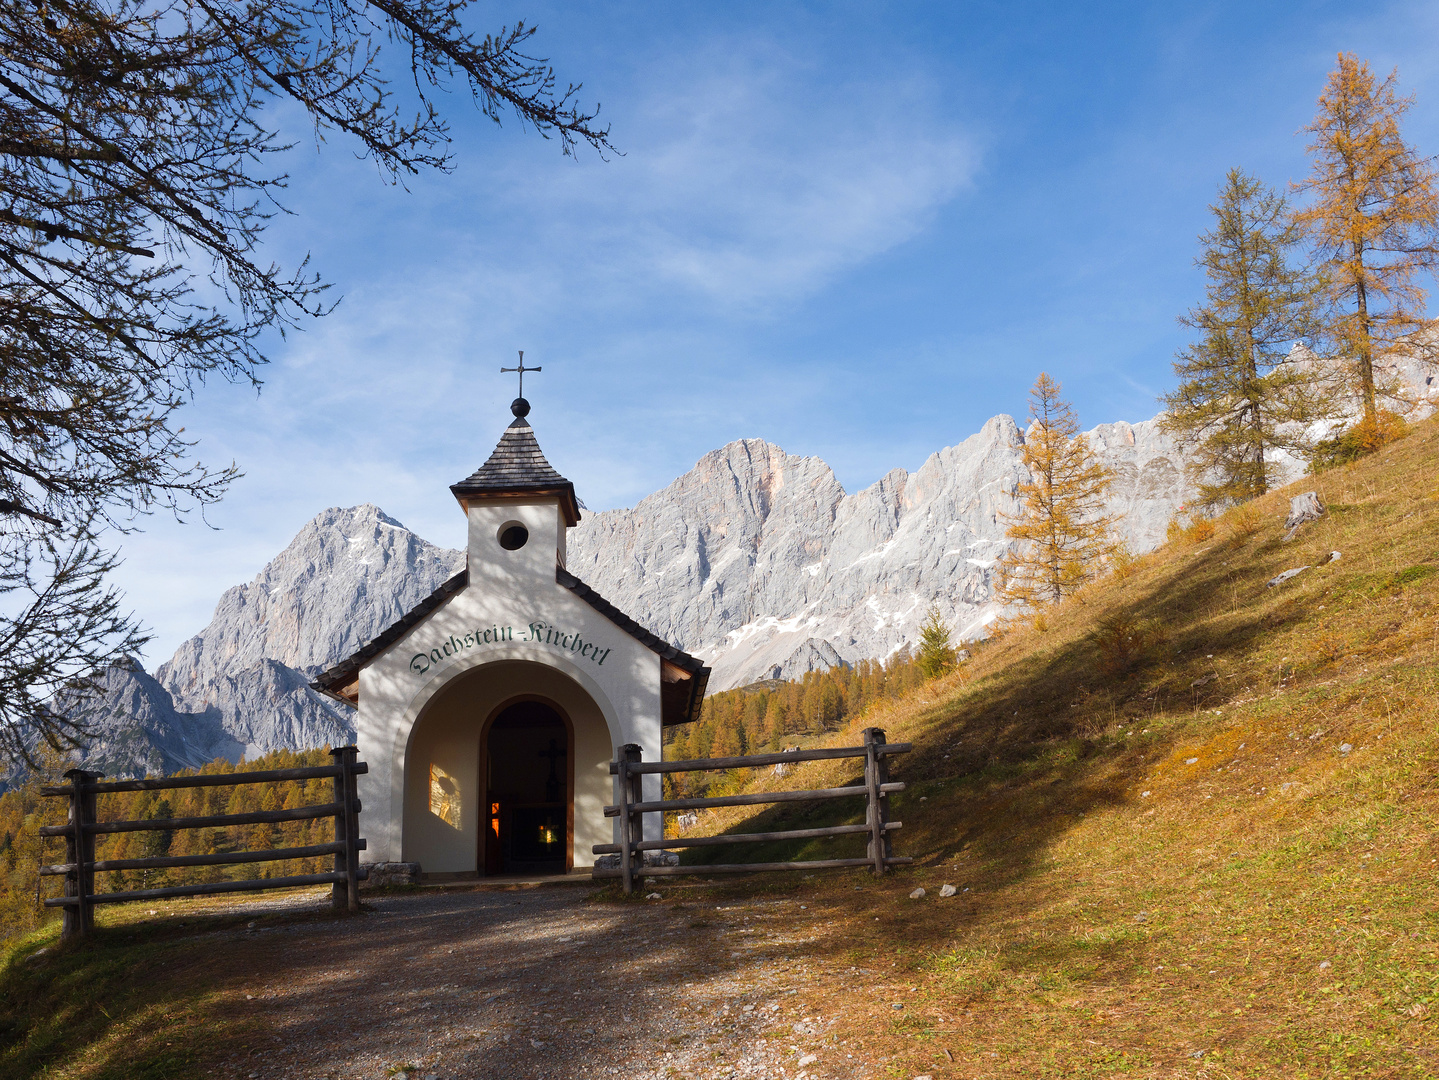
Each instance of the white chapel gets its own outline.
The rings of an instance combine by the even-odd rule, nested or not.
[[[592,867],[591,845],[616,842],[618,822],[603,816],[603,806],[618,801],[608,766],[620,745],[638,744],[645,760],[660,759],[662,728],[697,718],[710,672],[700,661],[647,631],[566,570],[566,534],[581,518],[573,485],[548,464],[528,420],[530,404],[521,396],[511,406],[514,417],[486,464],[450,489],[468,519],[467,567],[354,655],[319,675],[314,687],[357,707],[357,746],[370,771],[358,778],[366,862],[417,862],[425,876],[438,878],[568,872]],[[659,798],[658,776],[646,776],[645,798]]]

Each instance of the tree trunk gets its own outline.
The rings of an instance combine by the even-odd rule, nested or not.
[[[1361,274],[1356,283],[1356,303],[1360,334],[1358,368],[1361,384],[1365,425],[1371,428],[1377,428],[1377,411],[1373,367],[1373,354],[1370,327],[1371,322],[1367,309],[1367,292],[1362,276],[1362,251],[1356,242],[1355,255],[1361,269]]]
[[[1247,355],[1248,367],[1248,386],[1245,391],[1250,404],[1248,409],[1249,423],[1252,433],[1254,474],[1250,486],[1249,497],[1256,497],[1267,492],[1268,488],[1264,462],[1264,435],[1260,404],[1260,396],[1257,391],[1259,380],[1258,363],[1256,359],[1257,346],[1254,342],[1252,324],[1248,329],[1250,348]]]

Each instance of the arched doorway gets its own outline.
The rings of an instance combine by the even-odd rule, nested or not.
[[[571,836],[573,831],[573,738],[570,724],[556,708],[542,700],[521,700],[502,708],[490,723],[484,739],[482,769],[485,791],[485,818],[479,862],[486,875],[565,873],[572,864]]]
[[[532,749],[535,756],[503,750],[491,769],[490,730],[512,706],[539,704],[549,710],[529,716],[543,721],[566,756],[556,760],[557,776],[565,781],[566,816],[563,870],[592,864],[591,846],[613,842],[613,822],[603,816],[603,807],[613,801],[613,780],[608,771],[616,741],[611,724],[594,691],[555,667],[522,659],[508,659],[478,665],[443,684],[428,700],[404,738],[396,772],[402,782],[401,861],[419,862],[432,880],[502,873],[491,860],[500,857],[497,839],[493,848],[486,838],[495,836],[489,812],[495,800],[489,799],[491,776],[503,777],[511,759],[526,760],[543,769],[542,782],[549,779],[549,759],[537,756],[548,749],[549,733]],[[525,716],[522,712],[510,715],[501,731]],[[563,726],[563,734],[553,726],[557,715]]]

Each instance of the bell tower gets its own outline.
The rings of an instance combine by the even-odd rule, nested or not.
[[[450,487],[468,517],[468,563],[471,585],[501,589],[510,594],[556,582],[556,568],[565,566],[566,530],[580,522],[580,512],[572,483],[557,472],[544,457],[528,420],[530,404],[521,396],[510,405],[514,418],[486,463],[469,477]]]

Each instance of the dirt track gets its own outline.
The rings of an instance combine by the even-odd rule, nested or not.
[[[670,900],[628,905],[591,903],[582,887],[391,895],[367,900],[368,914],[341,924],[301,922],[247,932],[245,947],[227,952],[223,982],[238,991],[236,1002],[268,1034],[217,1063],[219,1075],[231,1077],[381,1078],[412,1066],[414,1079],[551,1080],[617,1075],[634,1078],[859,1078],[877,1075],[871,1064],[848,1056],[828,1017],[807,1012],[806,992],[817,973],[805,947],[823,932],[821,914],[790,898],[716,904]]]

